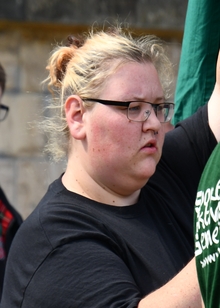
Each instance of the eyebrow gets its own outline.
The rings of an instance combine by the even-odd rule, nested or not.
[[[150,101],[143,98],[133,97],[135,98],[129,101],[141,101],[139,102],[143,101],[147,102]],[[165,101],[165,97],[163,95],[162,97],[158,97],[155,99],[154,100],[155,103],[158,103],[156,102],[160,103],[160,101]],[[128,101],[127,99],[126,101]]]
[[[165,101],[165,97],[164,96],[162,97],[157,98],[155,99],[156,103],[158,101]]]

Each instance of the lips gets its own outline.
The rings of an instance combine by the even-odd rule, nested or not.
[[[148,140],[147,144],[144,144],[146,145],[142,148],[149,147],[147,148],[156,147],[157,142],[155,141],[157,140],[153,139],[149,141]]]
[[[153,139],[148,140],[146,144],[145,142],[145,145],[142,147],[140,151],[143,153],[148,154],[146,155],[151,155],[157,153],[158,149],[157,146],[157,142],[155,138],[151,138]]]

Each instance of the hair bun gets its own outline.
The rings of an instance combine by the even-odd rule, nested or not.
[[[77,38],[71,35],[70,34],[67,38],[68,43],[67,44],[66,46],[69,47],[72,45],[78,48],[82,47],[84,43],[84,40],[81,38]]]

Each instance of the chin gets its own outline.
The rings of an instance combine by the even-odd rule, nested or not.
[[[151,177],[155,173],[156,169],[156,164],[155,167],[151,166],[153,167],[149,168],[137,176],[138,178],[137,182],[141,181],[139,182],[143,184],[140,184],[141,188],[142,187],[146,184]]]
[[[156,155],[156,156],[146,158],[148,159],[146,160],[145,161],[143,166],[142,164],[142,169],[144,173],[145,173],[150,176],[149,177],[153,175],[156,169],[156,168],[161,156],[160,155]]]

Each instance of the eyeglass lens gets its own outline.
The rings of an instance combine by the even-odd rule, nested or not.
[[[128,111],[128,117],[130,120],[137,121],[145,121],[149,117],[152,112],[153,109],[158,119],[161,123],[166,122],[168,122],[171,118],[173,114],[173,106],[174,105],[165,103],[163,104],[153,104],[137,102],[132,102],[129,104]]]
[[[6,118],[9,108],[7,106],[1,105],[0,106],[0,121],[2,121]]]

